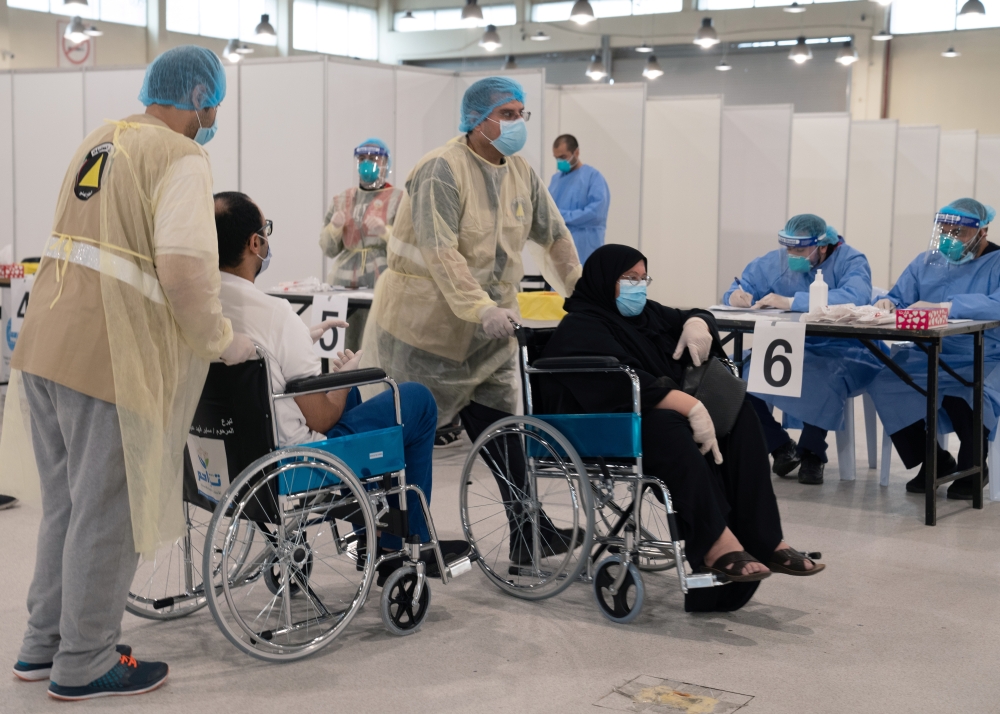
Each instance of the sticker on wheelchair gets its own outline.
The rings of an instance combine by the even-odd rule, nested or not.
[[[757,320],[753,336],[753,353],[748,384],[748,392],[782,396],[797,397],[801,395],[806,323],[771,320]]]
[[[187,439],[189,456],[194,473],[199,494],[214,502],[219,502],[229,486],[230,480],[224,440],[202,437],[189,434]]]

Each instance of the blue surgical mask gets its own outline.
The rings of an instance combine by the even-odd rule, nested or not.
[[[523,118],[511,121],[499,121],[501,132],[498,138],[491,140],[492,145],[505,156],[511,156],[521,150],[525,146],[527,138],[526,123]]]
[[[945,235],[940,239],[939,250],[951,264],[958,265],[964,264],[972,260],[975,256],[976,250],[974,244],[977,239],[973,239],[968,247],[960,240],[956,237]]]
[[[807,273],[813,268],[812,264],[809,258],[805,256],[800,256],[790,255],[788,258],[788,263],[789,269],[796,272]]]
[[[373,184],[378,180],[380,173],[380,166],[374,161],[367,160],[359,163],[358,170],[361,181],[367,184]]]
[[[557,162],[557,169],[562,173],[569,173],[572,169],[572,165],[568,160],[558,159]]]
[[[258,255],[257,256],[262,262],[260,269],[257,274],[258,275],[263,272],[268,268],[272,256],[272,252],[269,241],[268,244],[268,250],[266,256],[262,258]]]
[[[199,124],[199,128],[193,140],[200,145],[205,145],[213,138],[217,130],[217,116],[211,127],[201,127],[200,116],[196,110],[196,117],[198,117]]]
[[[641,282],[637,285],[633,285],[627,281],[619,281],[620,288],[619,295],[616,299],[616,304],[619,311],[623,316],[630,317],[639,315],[643,310],[647,300],[647,287],[645,283]]]

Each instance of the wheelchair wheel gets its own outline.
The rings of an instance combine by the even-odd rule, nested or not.
[[[266,661],[289,661],[305,657],[326,645],[342,632],[364,603],[375,573],[370,561],[358,568],[356,541],[364,537],[368,553],[375,550],[373,511],[362,483],[341,460],[325,452],[305,447],[293,447],[270,453],[247,467],[227,490],[209,527],[203,570],[219,574],[217,585],[208,591],[208,606],[224,635],[241,651]]]
[[[535,600],[551,597],[562,591],[579,576],[588,561],[594,526],[590,485],[584,465],[574,448],[558,431],[541,420],[530,416],[512,416],[497,421],[479,436],[465,462],[460,493],[460,508],[464,535],[471,544],[479,566],[488,578],[505,592],[520,598]]]
[[[418,575],[412,566],[404,566],[395,570],[389,577],[383,587],[380,603],[380,613],[384,624],[390,633],[399,636],[411,635],[421,627],[429,608],[430,598],[429,579],[425,578],[424,586],[418,599],[413,597]]]
[[[611,556],[600,563],[595,569],[593,583],[594,595],[601,613],[608,619],[614,622],[623,624],[628,623],[635,619],[641,610],[644,599],[644,586],[641,574],[634,564],[628,562],[624,580],[616,593],[612,594],[610,590],[624,565],[621,556]]]
[[[638,557],[636,563],[640,571],[653,572],[669,570],[676,566],[673,550],[667,547],[654,545],[649,541],[672,542],[662,494],[658,486],[651,484],[644,484],[640,518],[640,528],[636,531],[638,536]],[[621,536],[625,518],[630,526],[633,520],[631,509],[631,490],[626,482],[619,481],[614,484],[614,491],[609,493],[603,488],[597,490],[594,500],[598,502],[595,521],[595,541],[605,537]],[[616,553],[620,550],[612,545],[607,552]]]
[[[186,616],[204,607],[206,602],[202,578],[203,550],[209,523],[213,514],[192,504],[183,503],[186,523],[186,534],[170,545],[160,548],[149,561],[141,556],[127,597],[126,610],[135,616],[155,620],[171,620]]]

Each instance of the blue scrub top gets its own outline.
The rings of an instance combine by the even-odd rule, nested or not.
[[[590,254],[604,243],[608,212],[610,204],[610,194],[607,182],[598,170],[588,165],[584,165],[566,174],[559,172],[554,175],[550,181],[549,190],[564,220],[572,235],[577,248],[581,264],[585,263]]]

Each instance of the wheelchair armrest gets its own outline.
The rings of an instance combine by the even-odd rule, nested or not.
[[[284,393],[288,395],[348,388],[385,379],[387,374],[381,369],[375,367],[344,372],[325,374],[293,380],[287,383]]]
[[[612,368],[620,366],[619,360],[611,356],[577,356],[573,357],[563,357],[541,358],[534,361],[530,366],[534,369],[544,370],[549,369],[579,369],[602,368]]]

